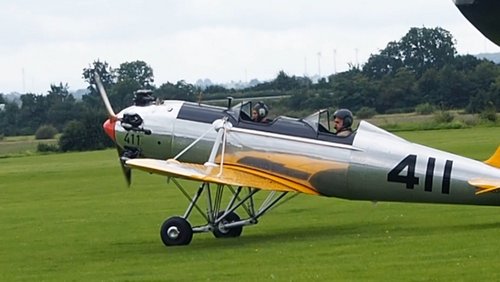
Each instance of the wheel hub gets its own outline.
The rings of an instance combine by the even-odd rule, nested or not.
[[[228,233],[228,231],[230,230],[223,225],[229,223],[225,220],[224,220],[220,222],[219,222],[218,226],[218,230],[222,233]]]
[[[176,239],[179,235],[180,233],[179,229],[175,226],[172,226],[168,228],[167,233],[168,237],[172,239]]]

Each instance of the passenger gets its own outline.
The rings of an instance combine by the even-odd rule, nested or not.
[[[334,127],[336,131],[335,134],[338,136],[342,137],[349,136],[352,132],[352,128],[351,128],[353,121],[353,116],[350,110],[346,109],[339,109],[333,114]]]
[[[257,102],[255,106],[253,107],[252,112],[252,121],[256,122],[267,123],[268,121],[267,116],[269,112],[268,106],[262,102]]]

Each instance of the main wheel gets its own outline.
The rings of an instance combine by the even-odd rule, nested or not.
[[[230,228],[226,228],[221,225],[225,224],[240,221],[240,217],[235,213],[231,212],[222,220],[221,221],[218,226],[215,226],[213,233],[216,238],[221,238],[238,237],[242,234],[243,226],[238,226]],[[225,212],[220,212],[217,217],[220,217]]]
[[[160,235],[163,242],[166,246],[187,245],[191,242],[193,235],[192,227],[189,222],[185,219],[181,217],[176,216],[168,219],[162,224],[160,231]]]

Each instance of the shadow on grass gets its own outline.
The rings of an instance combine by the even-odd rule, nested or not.
[[[500,222],[491,222],[489,223],[471,223],[456,225],[440,225],[436,226],[414,225],[398,225],[383,223],[358,223],[339,225],[311,226],[306,225],[301,228],[296,227],[277,230],[248,230],[255,227],[247,227],[243,232],[242,236],[237,238],[224,238],[216,239],[210,234],[205,233],[199,234],[194,234],[193,240],[189,246],[164,247],[160,239],[147,241],[146,240],[114,243],[111,247],[114,252],[126,255],[176,254],[193,254],[202,251],[224,251],[228,250],[237,251],[241,249],[258,248],[270,243],[277,246],[294,242],[301,243],[308,242],[312,244],[328,240],[333,245],[337,244],[341,245],[348,241],[364,242],[382,240],[386,238],[388,229],[393,237],[415,236],[424,238],[433,233],[456,235],[458,233],[466,231],[495,230],[500,229]]]

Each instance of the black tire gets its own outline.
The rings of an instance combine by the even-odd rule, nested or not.
[[[225,238],[238,237],[242,234],[243,226],[239,226],[231,228],[226,229],[224,228],[219,228],[219,226],[215,226],[213,233],[216,238]],[[240,217],[235,213],[231,212],[220,222],[223,223],[229,223],[233,222],[240,221]],[[217,217],[220,217],[225,212],[220,212]]]
[[[166,246],[170,246],[187,245],[191,242],[193,235],[192,227],[188,221],[181,217],[175,216],[166,220],[162,225],[160,230],[160,234],[162,241]]]

